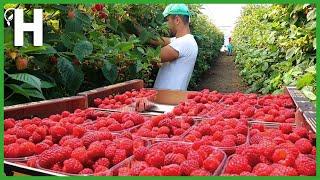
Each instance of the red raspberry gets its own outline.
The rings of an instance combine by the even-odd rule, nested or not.
[[[25,157],[29,156],[34,155],[36,146],[35,145],[34,143],[30,142],[27,142],[20,144],[19,149],[19,156],[24,157]]]
[[[252,129],[257,129],[261,132],[264,132],[265,130],[265,126],[262,124],[253,124],[252,127]]]
[[[90,159],[94,159],[102,157],[106,156],[105,155],[105,148],[103,144],[101,142],[97,141],[98,142],[94,142],[91,144],[90,145],[87,152],[88,156]]]
[[[239,125],[235,127],[235,130],[239,133],[245,135],[249,134],[248,133],[248,127],[245,125]]]
[[[104,166],[108,168],[109,168],[110,163],[108,159],[106,158],[101,158],[97,160],[92,167],[93,167],[95,170],[97,166],[102,165],[100,166]]]
[[[32,134],[32,133],[22,128],[17,128],[16,131],[16,137],[18,138],[29,139],[29,138]]]
[[[44,137],[39,134],[40,133],[34,132],[33,131],[31,138],[30,136],[29,141],[32,141],[34,143],[38,143],[42,141]]]
[[[167,165],[173,164],[177,164],[179,165],[186,160],[184,155],[180,153],[174,154],[175,153],[170,153],[166,155],[164,160],[164,164]]]
[[[192,150],[192,151],[189,152],[187,156],[187,160],[196,160],[201,167],[203,163],[203,159],[202,156],[199,155],[197,151]]]
[[[297,127],[292,131],[297,134],[302,138],[308,138],[308,130],[304,127]]]
[[[276,164],[271,165],[275,167],[274,168],[272,172],[271,171],[270,176],[298,176],[298,175],[297,171],[293,168],[291,167],[287,167],[282,165]]]
[[[50,127],[49,131],[53,138],[55,138],[59,139],[66,135],[67,135],[67,129],[59,125],[55,125],[57,126]]]
[[[284,123],[280,124],[279,128],[282,132],[282,133],[286,134],[290,134],[292,131],[292,125],[287,123]]]
[[[290,133],[288,137],[289,140],[293,143],[294,143],[301,138],[300,137],[297,133],[292,132],[294,133]]]
[[[34,156],[32,157],[31,158],[27,160],[27,166],[36,168],[37,164],[37,162],[38,158]]]
[[[118,176],[131,176],[131,169],[128,167],[122,167],[118,169]]]
[[[10,118],[6,119],[4,121],[4,129],[5,131],[9,129],[14,127],[16,122],[15,121],[14,119]]]
[[[255,112],[255,108],[253,107],[248,107],[247,110],[246,108],[244,112],[243,112],[245,116],[250,117],[252,117],[253,116]]]
[[[74,136],[80,138],[85,134],[86,130],[84,127],[78,125],[78,126],[73,127],[72,134]]]
[[[105,157],[106,157],[110,160],[112,160],[114,156],[116,149],[117,149],[115,145],[112,145],[108,146],[105,150]]]
[[[83,170],[79,172],[79,174],[86,175],[90,175],[94,173],[92,169],[88,168],[84,168]]]
[[[159,167],[163,166],[164,165],[165,155],[166,155],[163,151],[159,150],[150,150],[150,152],[145,156],[145,160],[150,166]]]
[[[64,172],[73,174],[77,174],[81,171],[83,170],[83,166],[80,161],[76,160],[78,159],[71,158],[66,160],[63,163],[63,170]]]
[[[225,172],[226,173],[235,174],[239,174],[246,171],[251,172],[252,169],[246,157],[241,155],[237,155],[237,154],[230,159],[226,167]]]
[[[210,172],[207,171],[203,169],[196,169],[198,170],[194,170],[190,175],[191,176],[210,176],[211,175]]]
[[[131,170],[131,174],[134,176],[138,176],[142,170],[143,170],[148,167],[149,167],[147,163],[144,161],[135,161],[132,163]]]
[[[85,147],[79,147],[75,149],[74,149],[71,154],[71,158],[73,158],[79,160],[82,164],[86,165],[85,164],[88,159],[87,150],[86,151]]]
[[[295,161],[295,166],[297,171],[300,175],[307,176],[315,176],[316,174],[316,162],[315,160],[311,158],[306,155],[300,155]]]
[[[134,126],[134,122],[130,120],[128,121],[127,121],[123,124],[123,128],[126,129],[130,128]]]
[[[162,172],[162,175],[165,176],[180,176],[181,174],[181,170],[179,165],[175,164],[171,164],[171,165],[164,166],[161,168]]]
[[[260,176],[269,176],[273,170],[274,168],[271,166],[267,164],[263,163],[260,163],[258,164],[254,167],[252,172],[257,175]]]
[[[108,130],[113,131],[119,131],[123,130],[123,128],[120,123],[116,124],[112,124],[108,126]]]
[[[146,154],[148,154],[149,150],[148,152],[148,148],[144,147],[141,147],[133,151],[133,154],[136,160],[144,160]]]
[[[140,172],[139,176],[161,176],[162,174],[161,170],[155,167],[148,167],[146,168]]]
[[[173,153],[180,153],[184,155],[186,158],[189,150],[189,146],[185,144],[176,144],[172,147],[173,149]]]
[[[99,141],[100,139],[98,135],[98,132],[89,132],[85,133],[81,139],[82,139],[83,143],[87,148],[92,142]]]
[[[286,149],[280,148],[275,150],[273,156],[272,154],[272,159],[274,163],[278,163],[286,166],[290,166],[293,165],[295,160],[296,156],[290,152],[290,151]]]
[[[50,147],[51,146],[46,143],[42,142],[35,145],[35,154],[39,155],[40,154],[44,151],[50,148]]]
[[[94,174],[92,175],[97,176],[112,176],[113,175],[112,172],[113,171],[111,171],[105,167],[103,166],[98,166],[98,168],[94,170]]]
[[[11,143],[13,144],[5,145],[4,148],[4,157],[7,158],[15,158],[19,157],[19,149],[20,145],[17,143]]]
[[[63,166],[61,163],[56,163],[56,165],[55,163],[51,169],[52,170],[58,172],[63,172],[63,168],[62,170]]]
[[[245,135],[241,134],[237,134],[236,145],[241,145],[245,143],[246,143],[247,139],[247,137]]]
[[[132,154],[133,148],[133,141],[131,139],[125,138],[119,138],[115,140],[115,141],[117,148],[127,150],[125,151],[129,154]]]
[[[314,146],[313,145],[311,153],[312,155],[316,155],[316,147]]]
[[[310,154],[312,150],[312,146],[313,147],[309,140],[304,138],[300,139],[295,142],[295,145],[299,150],[302,154]]]
[[[64,142],[59,145],[63,146],[67,146],[73,149],[80,147],[84,146],[83,145],[83,143],[81,139],[77,138],[71,138],[73,139],[68,139],[64,141]]]
[[[163,126],[158,129],[158,134],[169,134],[170,132],[170,128],[167,127],[167,126]]]
[[[193,160],[187,160],[183,162],[182,161],[181,166],[180,164],[182,174],[185,175],[189,176],[193,171],[199,169],[199,165],[197,161]]]
[[[122,149],[116,149],[113,159],[113,161],[112,159],[114,165],[117,164],[126,159],[126,151]]]
[[[38,162],[40,167],[46,168],[50,168],[51,167],[55,164],[69,158],[71,154],[68,148],[58,146],[54,146],[47,150],[46,150],[39,155],[39,160]]]
[[[210,172],[215,172],[215,170],[219,167],[220,163],[220,161],[215,158],[216,157],[210,156],[208,158],[203,161],[203,168]]]
[[[16,142],[17,139],[15,135],[5,134],[4,137],[4,145],[8,145]]]

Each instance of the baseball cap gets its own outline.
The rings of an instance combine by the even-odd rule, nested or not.
[[[190,14],[188,6],[184,4],[169,4],[162,13],[165,18],[169,15],[185,15],[190,16]]]

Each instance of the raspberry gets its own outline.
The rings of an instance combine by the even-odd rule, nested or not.
[[[226,173],[235,174],[239,174],[245,171],[251,172],[252,169],[246,157],[241,155],[237,155],[237,154],[230,159],[226,167],[225,172]]]
[[[83,169],[83,170],[78,173],[84,175],[89,175],[94,173],[92,169],[88,168],[87,168]]]
[[[27,142],[20,144],[19,149],[19,156],[24,157],[25,157],[29,156],[34,155],[35,151],[35,146],[36,148],[35,144],[34,144],[31,142]]]
[[[258,164],[254,167],[252,172],[257,175],[260,176],[269,176],[273,170],[273,169],[274,168],[269,165],[264,163],[260,163]]]
[[[274,163],[278,163],[286,166],[290,166],[294,164],[295,158],[295,157],[290,151],[286,149],[280,148],[281,149],[276,149],[273,155],[272,154],[272,159]]]
[[[118,169],[118,176],[131,176],[131,169],[128,167],[122,167]]]
[[[281,125],[280,123],[279,129],[280,129],[282,133],[286,134],[290,134],[292,131],[292,125],[287,123],[282,123]]]
[[[210,176],[211,175],[210,172],[207,171],[203,169],[199,169],[192,171],[193,172],[189,175],[192,176]]]
[[[247,139],[247,137],[245,135],[241,134],[237,134],[236,145],[240,145],[246,143]]]
[[[179,165],[186,160],[184,155],[180,153],[174,154],[175,153],[170,153],[166,155],[164,160],[164,164],[167,165],[173,164],[177,164]]]
[[[203,163],[203,158],[199,155],[197,151],[191,151],[188,153],[187,160],[196,160],[201,167]]]
[[[308,138],[308,130],[304,127],[297,127],[292,131],[297,134],[302,138]]]
[[[288,139],[293,143],[294,143],[301,138],[300,137],[298,134],[293,132],[294,133],[290,133]]]
[[[295,161],[295,166],[297,171],[300,175],[309,176],[315,176],[316,174],[316,161],[313,159],[305,155],[300,155]]]
[[[43,138],[39,133],[35,132],[33,132],[31,138],[30,136],[29,141],[32,141],[34,143],[38,143],[42,141],[43,139]]]
[[[161,167],[163,164],[164,166],[165,154],[163,151],[159,150],[150,150],[150,151],[145,157],[145,161],[151,166],[157,167]]]
[[[238,133],[245,135],[249,134],[248,133],[248,127],[245,125],[239,125],[235,127],[235,129],[237,132]]]
[[[142,170],[143,170],[148,167],[148,164],[146,162],[142,161],[134,161],[132,164],[131,168],[131,172],[133,176],[138,176]]]
[[[182,161],[181,166],[180,164],[182,174],[185,175],[189,176],[193,171],[199,169],[199,165],[197,161],[193,160],[187,160],[183,162]]]
[[[140,172],[139,176],[161,176],[162,174],[161,170],[155,167],[148,167],[146,168]]]
[[[172,164],[170,165],[164,166],[161,168],[162,172],[162,175],[165,176],[180,176],[181,174],[180,166],[176,164]]]
[[[134,126],[134,122],[130,120],[128,121],[127,121],[123,124],[123,128],[126,129],[130,128]]]
[[[219,166],[220,165],[220,161],[215,158],[216,157],[210,156],[208,158],[203,161],[203,168],[210,172],[214,172]]]
[[[32,167],[36,168],[35,167],[37,166],[37,162],[38,158],[34,156],[32,157],[31,158],[27,160],[27,166]]]
[[[119,131],[123,130],[123,128],[120,123],[116,124],[112,124],[108,126],[108,130],[113,131]]]
[[[62,163],[56,163],[56,165],[55,163],[51,169],[52,170],[58,172],[60,172],[64,170],[61,168],[63,168],[61,164]]]
[[[131,154],[133,150],[133,141],[131,139],[125,138],[119,138],[115,140],[115,141],[117,148],[127,150],[125,151],[129,154]]]
[[[19,149],[20,145],[17,143],[14,143],[4,146],[4,157],[7,158],[15,158],[19,157]]]
[[[163,126],[158,129],[158,134],[169,134],[170,132],[170,128],[167,127],[167,126]]]
[[[311,153],[312,155],[316,155],[316,147],[314,146],[313,145]]]
[[[71,138],[73,139],[68,139],[64,141],[64,142],[59,145],[63,146],[67,146],[73,149],[80,147],[84,146],[83,145],[83,143],[81,139],[77,138]]]
[[[50,126],[49,131],[53,138],[55,138],[59,139],[66,135],[67,135],[67,129],[61,126],[57,125],[52,127],[51,128]]]
[[[83,143],[87,148],[92,142],[99,141],[100,139],[98,135],[98,132],[89,132],[85,133],[81,139],[82,139]]]
[[[298,176],[298,174],[296,170],[294,168],[290,167],[282,166],[284,165],[273,164],[274,168],[272,172],[271,171],[270,176]]]
[[[97,165],[95,169],[94,167],[94,173],[96,174],[97,173],[101,173],[106,171],[109,169],[107,167],[100,165],[98,165],[98,167]]]
[[[79,160],[82,164],[86,165],[85,164],[88,159],[87,150],[86,151],[85,147],[79,147],[75,149],[74,149],[71,154],[71,158],[73,158]]]
[[[186,157],[188,153],[189,147],[188,145],[184,144],[177,144],[173,146],[173,153],[180,153],[184,155]]]
[[[114,165],[117,164],[126,159],[126,151],[122,149],[116,149],[113,159],[113,161],[112,159]]]
[[[254,107],[248,107],[247,110],[246,108],[244,112],[243,112],[245,116],[250,117],[252,117],[254,115],[255,109]]]
[[[250,138],[249,142],[250,140],[250,144],[257,144],[263,140],[261,139],[265,138],[259,133],[258,133],[254,135]]]
[[[97,166],[102,165],[100,166],[104,166],[108,168],[109,168],[110,163],[108,159],[106,158],[101,158],[97,160],[92,167],[93,167],[95,170]]]
[[[105,158],[106,156],[109,160],[113,160],[112,159],[114,156],[116,149],[117,149],[115,145],[112,145],[108,146],[105,150]]]
[[[32,133],[22,128],[17,128],[16,131],[16,137],[18,138],[29,139],[29,138],[32,134]]]
[[[252,127],[252,129],[257,129],[261,132],[264,132],[265,130],[265,126],[262,124],[253,124]]]
[[[14,127],[16,122],[15,121],[14,119],[8,118],[10,119],[5,119],[4,122],[4,129],[5,131],[9,129]]]
[[[66,160],[63,163],[63,170],[64,172],[73,174],[77,174],[81,171],[83,170],[83,166],[80,161],[76,160],[78,159],[71,158]]]
[[[54,164],[62,161],[69,158],[71,153],[70,153],[68,148],[58,146],[54,146],[47,150],[46,150],[39,155],[39,160],[38,162],[40,167],[47,168],[49,168],[53,166]]]
[[[15,135],[6,135],[5,133],[4,138],[4,145],[8,145],[16,142],[17,139]]]
[[[300,139],[295,142],[295,145],[299,150],[302,154],[310,154],[312,150],[312,146],[313,147],[309,140],[304,138]]]
[[[50,148],[50,147],[51,146],[46,143],[42,142],[35,145],[35,154],[39,155],[40,154],[44,151]]]
[[[144,147],[141,147],[133,151],[133,154],[136,160],[144,160],[146,154],[148,154],[148,148]]]
[[[97,141],[98,142],[95,142],[91,144],[90,145],[87,152],[88,156],[90,159],[94,159],[102,157],[106,156],[105,155],[105,148],[103,144],[101,142]]]

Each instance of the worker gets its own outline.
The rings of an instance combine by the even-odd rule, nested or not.
[[[172,38],[163,37],[159,40],[151,40],[151,43],[155,45],[162,45],[160,56],[162,65],[160,68],[155,81],[154,88],[159,89],[182,90],[187,90],[188,85],[192,75],[198,52],[198,46],[192,34],[191,34],[189,25],[190,19],[190,13],[187,5],[183,4],[169,4],[162,13],[167,22]]]

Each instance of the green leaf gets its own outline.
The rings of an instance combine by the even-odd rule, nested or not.
[[[113,48],[118,49],[119,49],[123,52],[126,52],[134,48],[134,44],[130,42],[121,42],[119,43]]]
[[[143,48],[139,47],[137,47],[137,49],[141,54],[145,55],[145,52]]]
[[[118,74],[117,70],[117,66],[113,64],[112,64],[108,61],[104,61],[104,65],[101,70],[102,70],[102,72],[105,78],[112,84],[116,81]]]
[[[52,88],[57,86],[56,85],[56,84],[51,82],[45,81],[41,81],[41,88],[46,89]]]
[[[307,17],[307,21],[308,21],[312,20],[316,18],[316,9],[312,9],[309,13],[308,11]]]
[[[82,62],[84,58],[91,54],[93,50],[93,46],[91,42],[84,40],[86,41],[81,41],[75,44],[73,51],[73,52],[79,61]]]
[[[83,34],[74,32],[65,32],[64,34],[63,32],[60,38],[65,47],[67,47],[69,49],[73,49],[74,45],[78,42],[82,40],[86,40],[86,38]]]
[[[59,57],[58,60],[57,66],[59,74],[60,74],[63,85],[65,86],[68,92],[72,95],[74,95],[80,87],[84,79],[84,77],[83,73],[80,68],[76,67],[74,67],[72,63],[67,59],[63,57]]]
[[[75,19],[66,19],[65,22],[66,20],[65,31],[68,32],[82,32],[83,28],[82,23],[78,18],[73,18]]]
[[[286,60],[290,59],[291,58],[292,58],[296,51],[296,47],[291,47],[293,48],[288,49],[286,53]]]
[[[13,46],[14,41],[13,34],[13,29],[9,27],[5,27],[7,28],[4,28],[4,47],[7,48],[12,48]]]
[[[267,70],[269,66],[267,62],[264,62],[262,67],[262,71],[266,71]]]
[[[14,93],[23,95],[24,96],[29,99],[31,98],[29,96],[28,93],[25,91],[26,90],[21,87],[15,84],[6,84],[5,86],[9,87]]]
[[[35,88],[39,90],[40,92],[41,90],[41,80],[35,76],[25,73],[18,73],[16,74],[8,74],[9,77],[15,80],[20,81],[26,83]]]
[[[313,66],[311,66],[304,71],[311,73],[312,74],[316,74],[316,68],[314,64]]]
[[[313,46],[316,51],[317,42],[315,37],[313,41]]]
[[[301,89],[301,92],[309,99],[313,101],[317,100],[316,99],[316,96],[313,92],[313,87],[311,86],[305,86],[305,87]]]
[[[305,86],[312,84],[315,79],[315,75],[314,75],[310,73],[306,73],[297,80],[297,84],[296,84],[298,89],[300,89]]]

